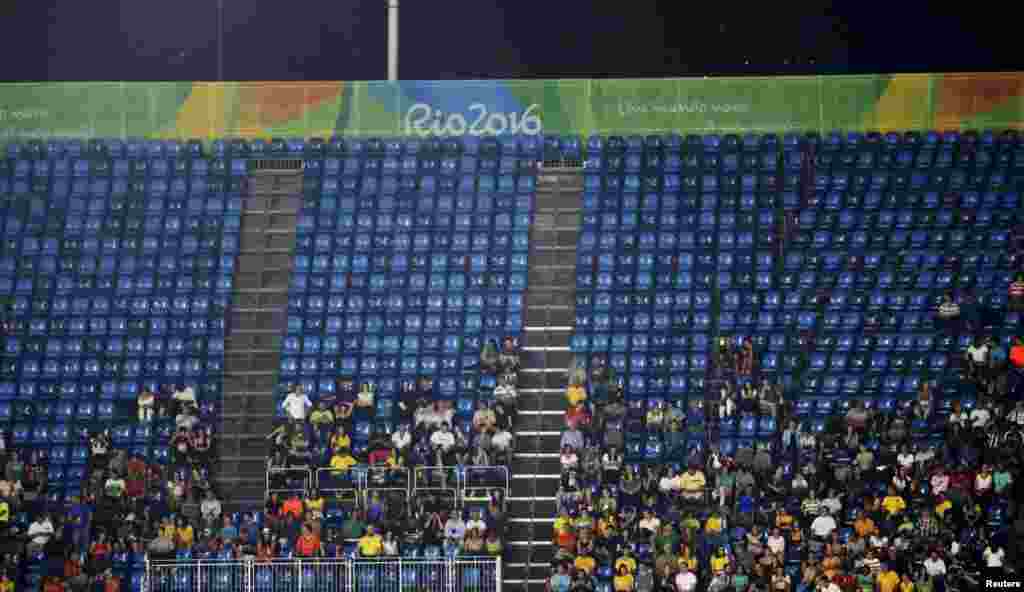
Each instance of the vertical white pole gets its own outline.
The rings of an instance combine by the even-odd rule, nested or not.
[[[388,62],[388,80],[394,82],[398,80],[398,63],[399,41],[399,0],[387,0],[388,4],[388,23],[387,48],[388,54],[387,58]]]

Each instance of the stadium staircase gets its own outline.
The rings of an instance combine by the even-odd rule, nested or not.
[[[287,320],[287,301],[296,233],[296,216],[301,204],[303,179],[300,161],[252,161],[249,182],[244,192],[239,260],[225,350],[223,421],[219,451],[220,459],[217,481],[229,508],[234,511],[257,509],[262,505],[265,487],[267,446],[265,436],[271,431],[275,416],[275,390],[281,354],[281,339]],[[297,164],[300,169],[288,168]]]
[[[530,274],[525,303],[522,369],[520,376],[520,409],[516,424],[516,454],[511,467],[512,476],[503,582],[512,590],[542,590],[554,556],[552,538],[560,471],[559,446],[566,407],[564,396],[571,359],[569,340],[574,319],[575,267],[577,237],[580,225],[580,207],[583,190],[581,170],[577,168],[546,168],[538,177],[535,216],[530,239]]]

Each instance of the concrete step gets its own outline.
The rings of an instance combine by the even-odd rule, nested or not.
[[[544,474],[534,474],[524,473],[522,474],[513,474],[511,482],[511,495],[519,497],[536,496],[553,497],[557,492],[559,485],[559,480],[558,475]]]
[[[534,346],[559,346],[564,347],[568,345],[572,331],[572,326],[535,327],[527,327],[524,331],[520,345],[527,347]]]
[[[553,539],[553,524],[554,517],[548,520],[532,519],[529,521],[510,519],[505,527],[505,535],[509,541],[515,541],[519,540],[530,541],[536,541],[541,540],[548,541]]]
[[[551,574],[551,566],[546,563],[509,562],[505,561],[502,565],[502,571],[504,582],[508,588],[514,586],[518,589],[519,584],[514,583],[526,580],[544,580]]]
[[[567,403],[564,397],[565,388],[521,388],[519,391],[519,408],[523,410],[548,411],[564,411],[567,407]]]
[[[513,474],[530,474],[559,475],[560,471],[560,464],[557,452],[552,452],[548,450],[541,452],[525,452],[517,454],[512,460],[510,468]]]
[[[564,211],[579,210],[582,206],[582,200],[580,195],[569,193],[561,193],[551,194],[546,192],[538,197],[535,203],[535,212]]]
[[[516,540],[510,538],[506,546],[504,557],[504,561],[516,563],[532,563],[546,565],[550,565],[554,558],[554,546],[552,540]]]
[[[529,515],[542,516],[555,516],[557,506],[555,497],[510,497],[508,501],[508,511],[510,516],[525,516]]]

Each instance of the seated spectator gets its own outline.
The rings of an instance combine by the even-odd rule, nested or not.
[[[1020,312],[1024,311],[1024,273],[1017,273],[1008,288],[1008,310],[1016,312]]]
[[[703,499],[706,480],[703,471],[700,470],[698,466],[691,464],[685,472],[680,477],[681,495],[686,499],[694,501],[698,501]]]
[[[312,526],[307,523],[302,526],[302,534],[296,542],[295,549],[296,554],[301,557],[308,558],[316,557],[322,555],[322,546],[320,538],[314,531]]]
[[[484,344],[480,355],[481,369],[487,373],[497,373],[499,369],[500,357],[496,340],[490,339]]]
[[[957,321],[960,316],[960,308],[953,298],[952,294],[946,294],[943,298],[937,310],[937,316],[939,320],[947,323]]]

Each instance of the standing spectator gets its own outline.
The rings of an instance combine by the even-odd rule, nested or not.
[[[309,410],[312,406],[312,403],[308,396],[303,392],[300,385],[293,385],[290,391],[282,403],[282,407],[290,418],[296,422],[305,422]]]

